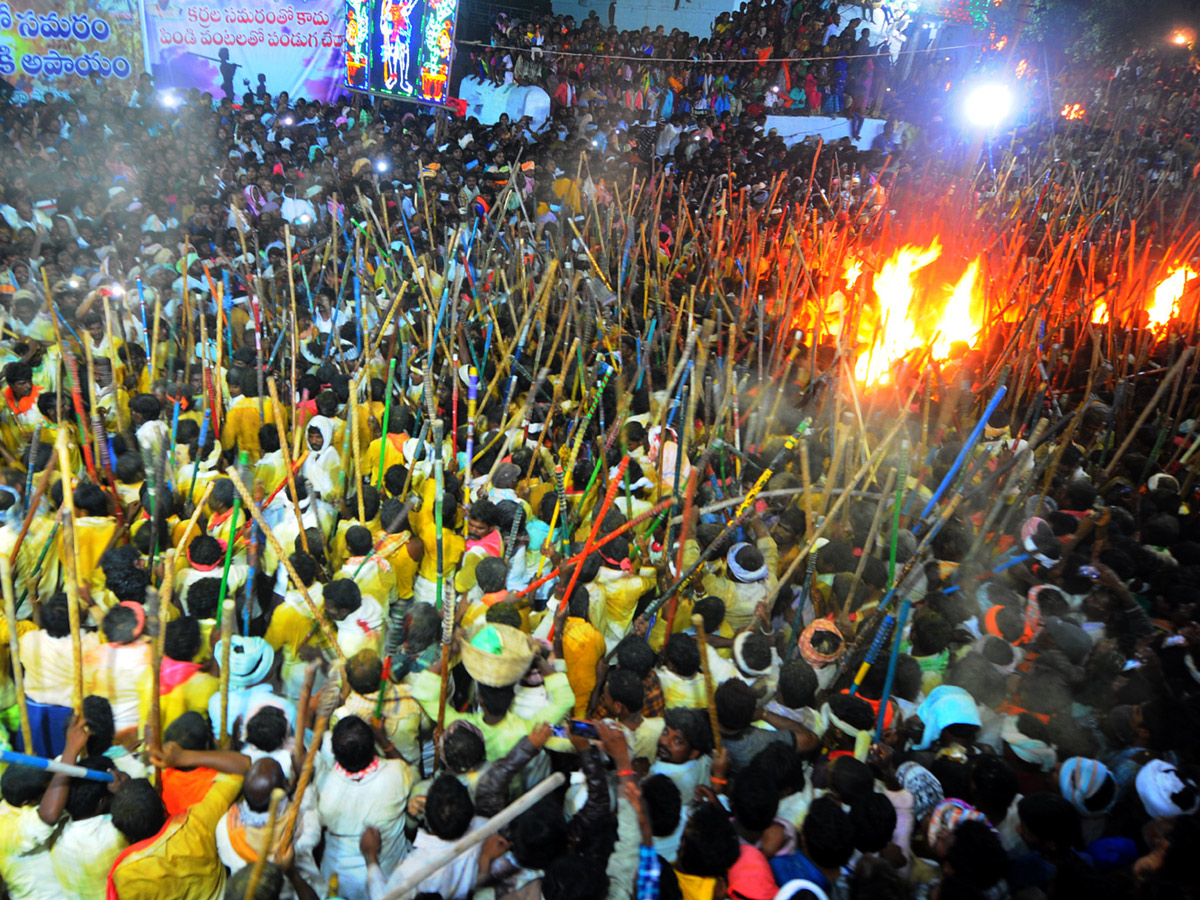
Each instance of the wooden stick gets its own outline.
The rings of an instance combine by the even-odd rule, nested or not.
[[[349,398],[348,417],[347,427],[350,431],[354,480],[354,489],[357,502],[357,511],[360,524],[366,524],[362,471],[361,446],[358,423],[358,392],[361,381],[356,384],[352,384]]]
[[[280,843],[280,847],[287,847],[291,845],[295,831],[303,797],[311,781],[317,752],[320,748],[333,710],[333,704],[322,701],[322,705],[318,707],[317,718],[314,724],[312,740],[308,748],[287,815]],[[298,734],[303,734],[304,723],[297,722]]]
[[[284,411],[279,401],[275,379],[272,375],[268,380],[269,394],[275,414],[276,423],[280,446],[287,473],[286,482],[289,491],[300,537],[305,552],[309,553],[309,548],[306,530],[303,523],[302,513],[299,506],[298,494],[291,459],[289,444],[284,426]]]
[[[854,487],[878,461],[899,432],[905,425],[905,416],[900,416],[894,426],[877,446],[872,454],[847,483],[845,491],[841,494],[820,524],[815,529],[786,571],[778,579],[775,588],[771,590],[765,600],[766,605],[770,608],[782,588],[788,583],[795,572],[813,549],[815,543],[829,524],[834,521],[837,514],[851,496]]]
[[[152,679],[152,686],[149,711],[147,719],[147,743],[150,748],[161,751],[162,741],[161,696],[161,666],[165,643],[165,630],[167,623],[167,610],[170,605],[173,587],[174,551],[168,549],[161,558],[164,569],[164,581],[159,590],[157,600],[156,629],[151,642],[152,655],[151,659]],[[155,784],[161,786],[161,769],[155,765]]]
[[[228,703],[230,682],[229,664],[234,621],[236,617],[235,602],[227,598],[222,605],[221,635],[222,649],[220,663],[220,700],[219,745],[221,749],[227,748],[229,743]]]
[[[44,470],[32,497],[28,501],[28,508],[9,559],[10,566],[15,565],[20,548],[37,510],[37,506],[49,483],[50,479],[59,463],[58,455],[52,456]],[[64,491],[69,483],[68,479],[64,483]]]
[[[1155,393],[1148,404],[1144,407],[1134,424],[1128,431],[1126,437],[1109,463],[1104,470],[1099,483],[1104,483],[1109,479],[1118,462],[1130,446],[1145,422],[1156,407],[1169,387],[1173,384],[1185,367],[1192,354],[1195,350],[1195,346],[1188,346],[1159,385]],[[1081,407],[1086,405],[1086,396],[1081,403]]]
[[[64,584],[68,600],[68,609],[71,632],[73,669],[72,688],[72,707],[76,715],[82,717],[83,683],[82,650],[80,627],[80,596],[76,565],[78,550],[75,526],[75,515],[67,433],[67,429],[63,427],[59,429],[56,447],[60,469],[62,473],[63,503],[67,514],[63,517],[62,556],[65,571]]]
[[[714,744],[714,752],[719,754],[722,748],[722,743],[714,697],[715,692],[707,654],[707,643],[703,617],[695,613],[692,617],[692,623],[695,630],[704,682],[708,713]]]
[[[337,641],[337,634],[333,627],[327,620],[322,609],[315,604],[291,563],[290,558],[265,520],[235,468],[231,468],[226,473],[243,499],[243,503],[286,569],[294,587],[298,591],[308,607],[311,614],[318,624],[339,660],[344,663],[345,657]]]
[[[880,496],[867,538],[863,545],[850,590],[843,606],[843,615],[848,615],[855,588],[859,584],[864,570],[880,528],[885,509],[897,476],[897,470],[894,466],[889,472]]]
[[[2,586],[7,627],[9,632],[9,645],[14,684],[19,712],[20,729],[25,751],[31,753],[33,748],[32,735],[23,678],[23,670],[20,660],[16,613],[15,592],[13,588],[11,562],[0,553],[0,582]]]
[[[272,791],[270,796],[267,822],[264,830],[262,843],[248,880],[244,900],[254,900],[256,890],[264,870],[268,855],[272,849],[278,811],[279,806],[285,795],[283,788],[276,787]]]

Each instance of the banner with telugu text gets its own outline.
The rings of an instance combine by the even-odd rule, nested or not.
[[[126,94],[134,89],[137,74],[143,70],[143,45],[138,0],[10,0],[0,3],[0,76],[14,86],[13,102],[24,103],[31,99],[47,100],[62,96],[69,97],[84,84],[97,82]]]
[[[294,0],[290,4],[264,0],[145,0],[145,35],[149,65],[158,88],[194,88],[210,92],[216,101],[228,97],[238,103],[246,92],[276,96],[286,90],[290,97],[328,101],[343,92],[344,0]]]

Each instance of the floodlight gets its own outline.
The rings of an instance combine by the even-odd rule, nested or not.
[[[981,128],[992,128],[997,126],[1009,116],[1013,105],[1012,89],[1002,84],[994,83],[977,86],[968,93],[965,105],[965,116],[971,124]]]

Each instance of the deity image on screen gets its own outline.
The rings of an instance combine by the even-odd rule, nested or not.
[[[349,87],[366,88],[368,83],[368,74],[367,70],[369,41],[369,23],[366,0],[348,0],[346,26],[346,83]]]
[[[431,0],[423,24],[422,43],[419,60],[421,75],[421,96],[433,102],[445,102],[449,68],[453,46],[453,28],[457,4],[456,0]]]
[[[398,89],[403,93],[412,94],[414,90],[408,79],[408,72],[410,60],[410,42],[412,34],[412,22],[411,15],[419,0],[383,0],[380,5],[381,46],[380,50],[384,69],[384,88],[390,91]]]

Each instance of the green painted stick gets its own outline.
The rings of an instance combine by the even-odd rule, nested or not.
[[[897,474],[896,497],[895,495],[890,541],[887,585],[889,589],[893,583],[898,549],[898,542],[899,526],[904,497],[906,492],[908,472],[908,445],[906,441],[901,444],[899,472]]]
[[[217,605],[219,626],[224,608],[224,603],[227,593],[229,576],[231,567],[238,521],[238,516],[242,503],[241,493],[235,493],[233,507],[230,520],[230,530],[226,548],[225,558]],[[242,450],[239,454],[239,466],[244,467],[248,465],[248,453]]]

